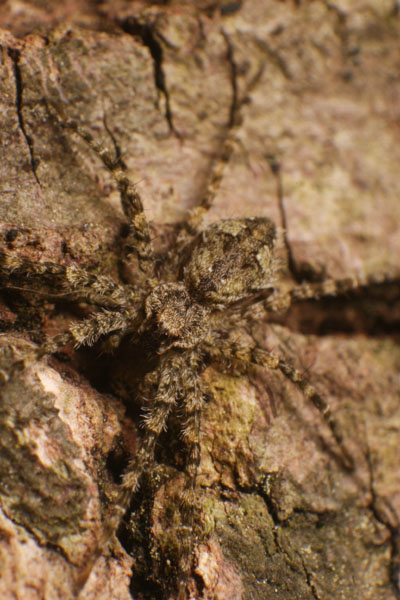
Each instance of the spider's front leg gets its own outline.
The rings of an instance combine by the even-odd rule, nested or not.
[[[77,134],[93,151],[101,160],[106,169],[110,172],[116,183],[120,194],[122,209],[128,220],[129,232],[124,245],[127,260],[131,254],[136,254],[141,271],[145,273],[147,277],[152,276],[155,262],[152,245],[150,227],[145,214],[143,204],[138,191],[127,175],[125,166],[118,152],[114,154],[97,142],[89,132],[81,128],[75,120],[67,117],[60,111],[59,107],[55,108],[50,104],[46,102],[49,113],[63,129],[68,129]]]
[[[132,327],[134,328],[135,315],[137,315],[133,309],[125,312],[119,311],[112,311],[102,310],[92,315],[88,318],[71,326],[68,330],[58,335],[48,339],[38,347],[23,353],[14,363],[13,368],[7,377],[11,377],[16,373],[30,364],[44,357],[59,351],[71,343],[76,347],[83,345],[91,346],[102,337],[111,333],[117,333],[123,331],[127,331]]]
[[[131,306],[139,301],[141,297],[132,287],[118,285],[111,277],[104,275],[96,275],[75,266],[66,266],[51,262],[34,262],[11,253],[0,252],[0,274],[7,278],[6,288],[39,293],[39,290],[27,288],[26,284],[31,282],[36,285],[47,285],[49,290],[44,293],[51,298],[64,297],[85,302],[106,308],[113,308]],[[60,290],[54,293],[54,289]],[[15,281],[16,285],[10,282]]]
[[[240,99],[235,81],[233,89],[233,93],[228,121],[223,132],[223,136],[215,157],[211,162],[207,180],[206,188],[200,199],[199,205],[193,209],[186,224],[187,231],[190,235],[194,236],[202,230],[205,218],[208,212],[214,203],[224,177],[225,171],[231,159],[236,145],[238,145],[238,138],[242,123],[242,108],[248,101],[249,95],[254,89],[259,81],[264,70],[264,65],[260,65],[253,77],[248,81]],[[232,71],[231,76],[234,81],[237,76],[237,66],[235,63],[234,50],[228,35],[222,31],[226,44],[228,61],[231,65]]]

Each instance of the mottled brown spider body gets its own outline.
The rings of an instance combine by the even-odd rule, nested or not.
[[[90,135],[48,107],[60,127],[75,131],[97,154],[116,180],[129,230],[124,247],[124,261],[135,259],[141,270],[137,286],[118,283],[108,276],[97,276],[76,267],[67,267],[47,262],[34,263],[6,253],[0,255],[2,274],[28,286],[43,281],[70,296],[98,307],[88,318],[72,326],[64,333],[47,341],[22,359],[17,367],[58,351],[69,343],[91,346],[99,340],[105,340],[111,348],[118,346],[124,337],[150,340],[157,365],[146,374],[139,388],[143,410],[143,435],[139,449],[131,459],[124,473],[115,510],[101,537],[99,548],[100,553],[118,527],[140,485],[142,477],[155,470],[155,450],[157,441],[173,415],[180,424],[186,451],[185,477],[178,505],[181,516],[182,547],[176,565],[178,596],[185,599],[187,581],[192,569],[192,556],[196,540],[193,530],[197,473],[201,453],[200,440],[201,414],[206,392],[201,375],[206,365],[215,364],[221,368],[234,366],[236,372],[247,374],[257,365],[279,370],[303,392],[322,413],[343,453],[346,461],[351,462],[342,444],[343,438],[337,423],[331,417],[328,405],[304,377],[282,358],[252,342],[230,337],[233,329],[246,326],[248,312],[256,302],[267,312],[286,309],[292,300],[317,297],[353,289],[367,282],[359,278],[295,286],[286,293],[279,290],[278,263],[274,253],[277,232],[274,223],[266,218],[224,219],[203,229],[201,216],[209,207],[222,171],[221,162],[216,163],[210,177],[210,192],[202,204],[177,231],[174,255],[167,253],[160,270],[153,251],[150,231],[137,190],[128,179],[119,160],[97,144]],[[225,162],[229,159],[231,144],[228,137],[222,153]],[[95,560],[95,555],[81,582],[83,586]],[[165,280],[160,281],[156,273],[164,274]]]

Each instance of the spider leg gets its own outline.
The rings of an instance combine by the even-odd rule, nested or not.
[[[143,391],[143,395],[151,395],[152,389],[156,384],[156,391],[150,407],[146,407],[143,420],[144,434],[140,449],[130,462],[123,477],[122,488],[126,489],[133,493],[137,490],[142,473],[149,463],[153,462],[155,446],[161,432],[166,429],[168,417],[176,405],[177,398],[181,393],[181,376],[185,363],[181,355],[175,351],[169,351],[161,359],[160,366],[146,377]]]
[[[28,279],[39,282],[45,282],[52,287],[58,286],[64,291],[60,293],[45,292],[47,296],[52,297],[64,295],[85,301],[91,304],[112,308],[131,305],[139,300],[140,296],[127,286],[122,286],[116,283],[111,277],[104,275],[96,275],[74,266],[65,266],[50,262],[43,262],[37,263],[8,253],[0,252],[0,273],[8,277],[13,276],[17,279],[22,278],[24,282]],[[14,286],[7,284],[7,288],[11,290]],[[25,288],[16,286],[14,288],[23,290]]]
[[[324,281],[315,283],[303,283],[295,286],[287,291],[277,290],[264,301],[264,306],[267,311],[282,311],[287,310],[293,301],[309,299],[318,299],[322,297],[333,296],[343,294],[359,288],[365,286],[382,283],[386,281],[390,278],[389,274],[379,273],[366,275],[355,275],[341,279],[328,279]]]
[[[305,397],[311,401],[321,414],[331,431],[334,438],[341,450],[345,452],[346,458],[349,458],[346,450],[343,445],[344,440],[341,428],[337,421],[333,417],[329,405],[326,401],[315,389],[302,374],[291,365],[282,357],[260,348],[256,348],[253,352],[252,359],[254,363],[267,366],[272,369],[278,369],[293,383],[301,390]]]
[[[58,108],[56,109],[47,103],[48,110],[62,128],[75,132],[93,151],[101,160],[103,164],[115,180],[120,193],[122,209],[128,220],[129,228],[129,234],[125,246],[129,253],[132,248],[137,256],[140,268],[148,275],[152,273],[154,262],[150,227],[145,215],[142,201],[135,186],[126,175],[124,166],[119,156],[114,154],[95,140],[91,134],[80,127],[77,122],[61,113]]]
[[[217,152],[217,157],[212,163],[208,178],[206,190],[198,206],[193,209],[186,225],[188,234],[194,236],[201,231],[206,215],[214,202],[224,175],[225,170],[231,159],[235,146],[238,142],[238,136],[242,123],[241,111],[242,107],[248,100],[248,95],[254,88],[258,82],[265,67],[260,67],[252,78],[248,83],[244,91],[241,99],[238,98],[238,93],[236,81],[237,73],[237,66],[235,62],[233,48],[227,35],[223,32],[227,47],[227,54],[232,71],[233,89],[232,100],[228,122],[225,128],[225,134],[223,139]]]
[[[122,483],[116,497],[115,508],[99,541],[97,558],[118,528],[123,517],[130,504],[133,495],[138,489],[143,472],[154,462],[154,455],[156,443],[162,431],[166,429],[168,417],[175,407],[177,398],[181,391],[181,375],[184,364],[181,355],[174,351],[169,351],[161,359],[159,367],[146,376],[142,392],[142,396],[154,397],[150,407],[146,407],[143,421],[144,435],[139,449],[129,462],[122,479]]]
[[[153,465],[156,443],[162,431],[166,429],[168,417],[177,405],[177,398],[181,398],[185,421],[183,436],[189,448],[186,465],[185,484],[180,496],[183,534],[181,555],[179,567],[181,574],[179,585],[179,598],[185,598],[186,584],[191,565],[191,558],[193,549],[192,534],[194,510],[196,476],[200,460],[200,416],[203,399],[203,394],[199,383],[198,372],[200,365],[199,354],[193,351],[180,354],[175,351],[169,351],[162,357],[160,366],[146,377],[143,394],[150,394],[156,385],[156,391],[151,406],[146,410],[143,422],[144,434],[139,450],[130,461],[125,471],[117,497],[114,512],[110,518],[98,544],[98,549],[80,579],[80,588],[84,585],[96,560],[113,535],[117,530],[135,492],[138,488],[144,471]]]
[[[208,181],[206,190],[201,200],[199,205],[192,210],[186,226],[190,235],[196,235],[201,229],[206,215],[212,206],[217,195],[226,168],[233,153],[236,138],[239,130],[239,126],[230,126],[228,123],[227,132],[222,142],[216,158],[213,162],[208,177]]]
[[[361,287],[376,284],[382,283],[388,279],[388,275],[377,273],[366,275],[355,275],[341,279],[330,279],[317,283],[306,283],[296,286],[290,290],[290,295],[293,300],[299,300],[311,298],[318,298],[327,296],[343,294]]]
[[[139,486],[141,478],[145,469],[154,463],[154,454],[156,443],[162,431],[166,428],[168,417],[176,405],[176,400],[181,391],[181,370],[184,365],[181,355],[174,351],[169,351],[161,359],[159,367],[146,376],[142,394],[154,398],[152,404],[145,412],[143,421],[144,433],[141,445],[138,451],[129,462],[122,479],[122,483],[116,497],[114,509],[98,541],[97,548],[85,568],[80,574],[76,582],[76,593],[80,592],[89,577],[95,563],[118,529],[124,515],[129,507],[133,495]]]
[[[227,341],[222,343],[219,341],[219,349],[215,343],[211,346],[207,345],[207,352],[217,360],[224,362],[235,367],[239,372],[246,373],[252,365],[257,365],[264,366],[268,368],[281,371],[283,375],[299,388],[305,397],[311,401],[321,414],[324,420],[327,424],[342,454],[344,466],[349,469],[353,469],[353,459],[349,454],[344,444],[344,438],[342,430],[338,422],[333,417],[329,405],[326,401],[309,382],[305,376],[282,357],[257,346],[243,346]]]
[[[196,483],[201,454],[200,440],[201,426],[201,415],[204,399],[204,392],[200,383],[199,372],[201,365],[201,355],[195,351],[189,351],[186,356],[186,367],[182,374],[182,382],[185,395],[182,405],[183,414],[185,419],[182,435],[187,447],[187,452],[185,470],[185,484],[180,496],[180,507],[183,533],[182,546],[179,568],[181,576],[179,583],[178,599],[184,598],[186,586],[192,563],[194,514],[196,503]]]
[[[24,351],[16,357],[11,368],[7,374],[7,379],[11,379],[26,368],[47,355],[54,354],[63,348],[68,344],[73,343],[76,347],[82,345],[92,345],[102,336],[115,331],[124,330],[134,322],[134,315],[133,310],[125,313],[104,310],[98,312],[81,322],[71,326],[68,330],[58,335],[48,339],[38,347]]]
[[[120,311],[101,310],[82,321],[71,326],[67,331],[47,340],[33,352],[33,357],[37,359],[50,354],[57,352],[70,343],[73,343],[75,347],[86,345],[90,346],[94,344],[103,336],[115,331],[128,330],[128,327],[133,326],[135,313],[131,311],[124,312]]]

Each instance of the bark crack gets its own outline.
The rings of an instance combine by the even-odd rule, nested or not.
[[[22,110],[23,106],[23,87],[21,71],[19,63],[20,57],[20,51],[18,50],[9,48],[8,53],[12,61],[15,81],[16,93],[16,109],[18,118],[19,126],[26,142],[30,157],[30,163],[33,174],[39,186],[41,185],[36,170],[39,161],[35,157],[32,139],[27,132]]]
[[[147,23],[141,23],[136,17],[130,17],[120,22],[121,28],[128,34],[139,38],[142,44],[149,49],[153,61],[154,77],[154,82],[157,89],[165,100],[165,117],[171,132],[177,137],[181,137],[174,125],[168,89],[166,82],[165,72],[163,68],[164,56],[163,48],[156,35],[151,25]]]
[[[298,558],[301,564],[302,568],[304,572],[306,583],[310,590],[312,595],[315,600],[321,600],[316,591],[315,586],[311,580],[311,575],[307,570],[303,559],[300,553],[296,551],[293,551]],[[274,539],[275,544],[278,551],[285,555],[290,566],[293,562],[293,558],[285,547],[285,545],[281,543],[280,536],[280,530],[275,526],[272,532]]]
[[[380,499],[375,488],[373,468],[372,459],[370,449],[367,442],[366,447],[366,458],[369,475],[369,489],[371,496],[371,502],[369,507],[376,520],[388,529],[390,533],[389,542],[391,550],[391,570],[390,577],[396,597],[400,599],[400,541],[399,528],[400,524],[395,511],[389,502],[384,499]],[[390,518],[385,515],[383,510],[379,506],[380,501],[385,503],[385,508],[390,512],[395,524],[390,521]]]
[[[230,78],[232,90],[232,99],[229,114],[229,118],[227,126],[228,131],[241,125],[240,112],[242,105],[246,103],[248,98],[248,94],[254,89],[259,81],[264,71],[265,65],[264,63],[261,64],[254,75],[246,85],[243,97],[239,100],[239,90],[238,83],[239,69],[234,56],[234,48],[230,38],[222,28],[221,33],[225,41],[227,50],[227,57],[230,68]]]
[[[12,523],[18,528],[22,528],[26,532],[40,544],[40,546],[44,547],[53,551],[62,556],[63,558],[69,565],[76,566],[71,560],[64,548],[59,544],[48,539],[43,540],[43,537],[37,534],[34,527],[30,527],[26,521],[23,522],[19,519],[14,516],[10,510],[1,503],[1,509],[7,519]]]
[[[300,561],[305,574],[306,582],[311,592],[314,599],[317,600],[321,600],[319,596],[311,579],[311,576],[306,567],[305,563],[301,554],[297,552],[298,553],[296,553]]]

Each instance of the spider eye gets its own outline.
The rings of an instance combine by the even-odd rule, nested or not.
[[[197,300],[206,304],[225,305],[238,301],[268,286],[273,276],[273,251],[276,235],[276,229],[274,223],[266,218],[248,218],[244,219],[229,219],[220,221],[212,225],[200,234],[189,259],[184,269],[184,281],[192,296]]]

